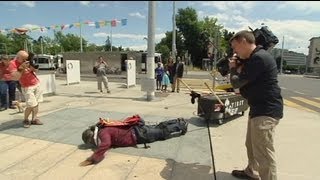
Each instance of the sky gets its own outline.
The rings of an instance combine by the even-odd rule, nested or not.
[[[80,28],[74,26],[68,29],[68,25],[80,22],[93,22],[117,20],[118,22],[116,26],[107,25],[96,28],[94,24],[86,24],[82,25],[81,32],[82,37],[90,43],[94,43],[98,45],[105,44],[107,37],[112,35],[112,45],[117,46],[128,47],[135,50],[146,50],[147,46],[147,42],[144,38],[148,36],[148,1],[9,1],[0,1],[0,27],[1,33],[5,33],[4,29],[11,29],[21,27],[30,28],[36,28],[28,33],[32,38],[37,39],[41,36],[48,36],[53,38],[53,30],[44,28],[42,31],[35,27],[49,27],[57,25],[66,27],[61,31],[65,34],[70,33],[80,36]],[[248,26],[255,28],[260,28],[262,23],[268,26],[279,39],[279,42],[276,47],[281,48],[283,43],[285,49],[308,54],[308,48],[311,37],[320,37],[320,2],[296,1],[175,1],[176,12],[181,8],[191,7],[195,9],[200,20],[207,16],[217,18],[219,24],[229,31],[236,32],[242,30],[248,30]],[[156,16],[155,39],[157,43],[165,36],[165,32],[172,30],[173,1],[156,1]],[[127,19],[127,25],[121,25],[121,19]]]

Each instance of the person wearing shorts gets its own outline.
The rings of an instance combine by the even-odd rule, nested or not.
[[[23,123],[25,128],[29,128],[31,124],[32,125],[41,125],[43,124],[38,117],[39,106],[39,102],[43,101],[42,100],[42,93],[40,89],[40,82],[36,74],[35,73],[36,69],[33,66],[31,62],[30,61],[29,65],[22,67],[21,76],[19,80],[19,81],[21,85],[22,92],[24,95],[26,103],[26,108],[24,114],[24,118]],[[31,122],[29,119],[30,114],[32,114]]]

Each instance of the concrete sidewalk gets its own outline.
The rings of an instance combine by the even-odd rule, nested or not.
[[[127,89],[122,83],[110,83],[112,94],[99,94],[96,89],[96,81],[82,81],[81,83],[67,86],[63,80],[57,80],[57,95],[46,97],[40,108],[40,116],[44,126],[32,126],[28,129],[22,128],[22,120],[23,114],[17,113],[14,109],[0,112],[0,179],[116,179],[166,179],[173,180],[214,179],[208,133],[205,121],[196,116],[197,104],[191,104],[190,97],[186,92],[162,94],[156,92],[156,99],[150,103],[146,101],[145,92],[140,92],[140,85]],[[106,153],[106,158],[98,165],[79,168],[78,164],[92,154],[91,149],[83,149],[81,137],[82,131],[88,126],[96,123],[99,117],[109,117],[113,119],[123,119],[134,114],[138,114],[148,122],[155,123],[173,118],[182,117],[190,120],[189,128],[186,135],[150,144],[150,149],[128,147],[112,149]],[[285,107],[285,116],[277,128],[275,141],[277,154],[279,179],[284,180],[304,179],[303,180],[320,179],[317,173],[320,160],[318,139],[320,135],[320,115],[292,108]],[[246,131],[247,115],[245,115],[219,126],[210,123],[210,129],[217,179],[222,180],[236,180],[229,173],[235,168],[243,168],[246,164],[247,158],[244,144]]]

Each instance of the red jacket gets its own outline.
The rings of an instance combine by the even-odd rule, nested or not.
[[[97,148],[94,153],[89,159],[95,163],[97,163],[104,159],[104,155],[106,151],[112,147],[122,147],[135,146],[137,143],[136,137],[134,131],[131,127],[107,127],[100,129],[98,133],[98,137],[100,141]]]

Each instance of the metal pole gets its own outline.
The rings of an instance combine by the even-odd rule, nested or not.
[[[283,58],[284,44],[284,35],[283,37],[282,45],[281,56],[280,69],[280,74],[282,74],[283,64]]]
[[[31,52],[33,52],[33,45],[32,41],[30,42]]]
[[[213,88],[215,91],[216,76],[216,64],[217,60],[218,46],[217,41],[218,43],[218,29],[216,26],[215,31],[215,35],[214,50],[214,63],[213,78]]]
[[[110,38],[110,43],[111,45],[110,50],[112,53],[112,25],[111,25]]]
[[[175,1],[173,1],[173,8],[172,21],[173,25],[172,38],[172,56],[174,63],[176,59],[176,29],[175,14]]]
[[[151,83],[152,82],[155,80],[155,71],[154,73],[155,65],[154,59],[155,49],[155,25],[156,5],[156,1],[149,1],[148,14],[148,34],[147,53],[147,79],[149,79]],[[150,101],[154,99],[154,90],[148,90],[147,93],[147,101]],[[155,88],[151,88],[149,89],[153,89]]]
[[[45,53],[44,52],[43,47],[43,40],[42,35],[40,40],[41,44],[41,54]]]
[[[82,25],[80,20],[80,16],[79,18],[80,30],[80,52],[83,52],[82,39]]]

